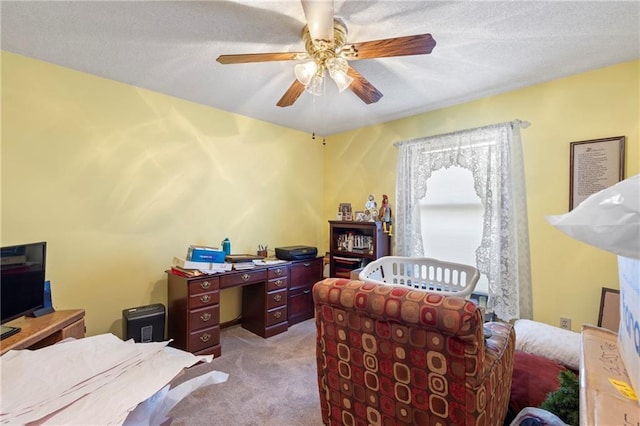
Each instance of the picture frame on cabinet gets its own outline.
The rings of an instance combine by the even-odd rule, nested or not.
[[[340,203],[339,210],[342,214],[342,220],[345,221],[351,221],[352,219],[352,210],[351,203]]]
[[[360,222],[367,221],[367,219],[366,215],[364,211],[356,211],[355,214],[355,221]]]
[[[625,136],[613,137],[574,142],[570,142],[570,171],[569,212],[591,195],[624,180],[624,172]]]

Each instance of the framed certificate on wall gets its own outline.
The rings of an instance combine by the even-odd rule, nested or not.
[[[591,195],[609,187],[624,179],[624,154],[625,136],[574,142],[570,143],[570,179],[569,210],[571,210]]]

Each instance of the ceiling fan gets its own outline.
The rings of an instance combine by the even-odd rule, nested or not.
[[[216,60],[222,64],[231,64],[288,60],[302,61],[295,66],[295,80],[277,103],[281,107],[291,106],[305,90],[315,95],[321,95],[326,72],[336,84],[340,92],[348,88],[367,104],[375,103],[382,97],[382,93],[348,63],[348,61],[387,57],[430,54],[436,44],[431,34],[421,34],[347,44],[347,27],[340,19],[335,17],[333,0],[301,0],[307,24],[303,27],[302,35],[306,52],[261,53],[220,55]]]

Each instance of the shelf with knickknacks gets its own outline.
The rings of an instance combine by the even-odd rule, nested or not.
[[[329,237],[330,241],[329,260],[329,275],[332,277],[349,278],[354,270],[364,266],[368,263],[381,257],[390,255],[390,234],[383,232],[383,224],[375,216],[373,220],[347,221],[338,220],[329,222],[330,228]]]
[[[389,202],[388,197],[385,193],[382,197],[382,204],[379,210],[378,216],[377,217],[378,221],[382,222],[383,226],[383,231],[391,236],[392,236],[392,210]]]

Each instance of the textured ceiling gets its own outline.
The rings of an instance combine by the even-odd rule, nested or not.
[[[254,118],[324,136],[440,108],[606,66],[640,58],[640,1],[335,1],[335,14],[344,20],[349,30],[348,43],[430,32],[438,43],[431,54],[355,61],[350,63],[384,95],[379,102],[367,106],[349,90],[339,94],[333,85],[327,83],[324,96],[316,97],[304,92],[295,104],[284,109],[275,105],[294,79],[293,61],[222,65],[214,60],[221,54],[305,51],[300,34],[305,21],[300,1],[244,1],[195,2],[177,1],[14,1],[1,1],[1,41],[3,50],[23,55]]]

